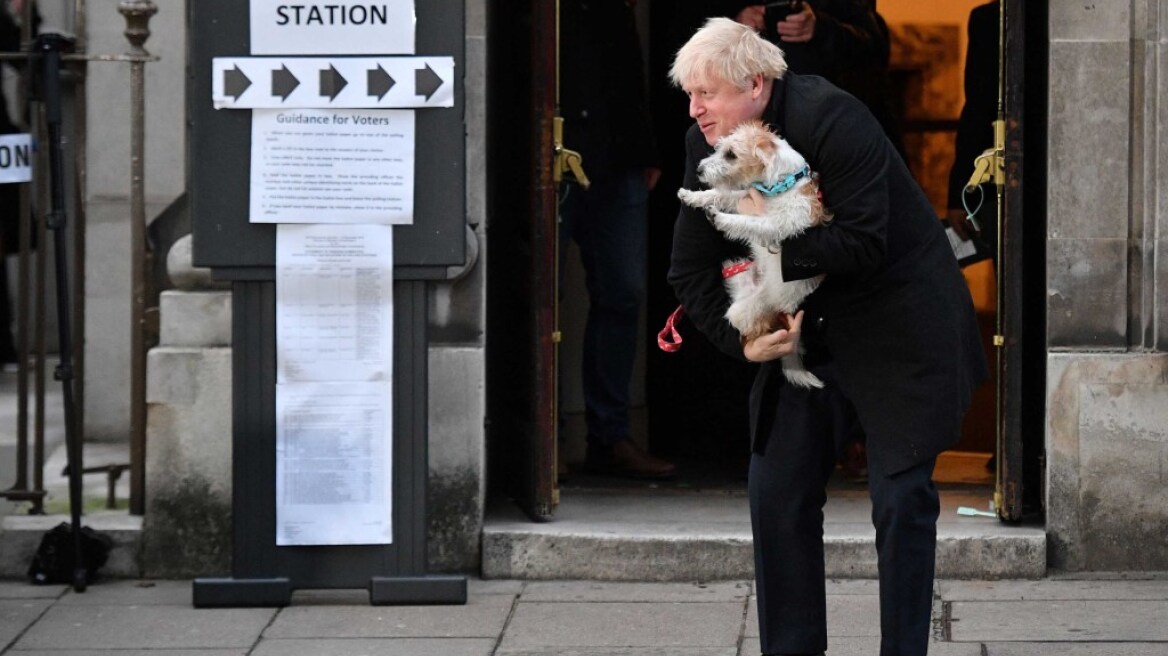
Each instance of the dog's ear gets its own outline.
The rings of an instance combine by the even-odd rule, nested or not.
[[[768,161],[772,159],[778,148],[778,141],[772,133],[764,128],[757,131],[754,135],[754,149],[759,158],[763,161]]]

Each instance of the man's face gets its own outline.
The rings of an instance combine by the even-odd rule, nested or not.
[[[769,99],[769,84],[766,84],[762,76],[758,74],[746,89],[739,89],[732,83],[714,78],[697,81],[683,85],[683,89],[689,97],[689,114],[698,124],[708,144],[714,145],[718,139],[728,134],[742,122],[753,119],[761,119],[764,110]]]

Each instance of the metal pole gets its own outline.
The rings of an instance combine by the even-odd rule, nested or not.
[[[144,191],[144,61],[131,61],[131,232],[132,322],[131,359],[131,449],[130,513],[141,516],[145,511],[145,439],[146,405],[145,399],[146,363],[145,307],[147,290],[144,261],[146,257],[146,225]],[[128,24],[124,33],[131,46],[129,54],[133,56],[145,56],[149,54],[142,46],[151,34],[148,27],[150,18],[157,12],[157,7],[149,0],[123,0],[117,8]]]
[[[60,362],[54,375],[62,384],[69,476],[69,489],[73,550],[73,571],[72,584],[75,591],[84,592],[87,587],[89,575],[82,545],[81,520],[83,499],[82,488],[83,455],[80,437],[76,432],[73,391],[74,386],[71,355],[72,341],[69,318],[68,279],[64,230],[67,224],[64,186],[62,116],[60,80],[61,52],[72,45],[68,40],[54,33],[38,36],[37,47],[42,56],[43,72],[42,85],[49,139],[48,150],[50,162],[50,206],[45,223],[54,233],[54,255],[56,276]]]

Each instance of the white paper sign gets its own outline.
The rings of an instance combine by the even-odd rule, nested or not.
[[[378,225],[278,225],[277,230],[277,277],[276,281],[277,339],[277,383],[317,381],[384,381],[392,378],[393,274],[392,226]]]
[[[373,383],[293,383],[277,386],[276,544],[280,546],[319,545],[392,544],[392,403],[390,382]]]
[[[0,136],[0,184],[7,183],[22,183],[32,181],[33,157],[32,138],[30,134],[6,134]]]
[[[414,0],[330,0],[326,3],[289,3],[285,0],[250,0],[251,54],[414,54],[416,19]]]
[[[454,103],[455,62],[453,57],[446,56],[361,58],[345,57],[225,57],[212,59],[212,103],[216,109],[279,108],[420,108],[452,107]]]
[[[252,223],[354,223],[409,224],[413,222],[414,194],[415,113],[409,110],[285,110],[253,109],[249,217]]]

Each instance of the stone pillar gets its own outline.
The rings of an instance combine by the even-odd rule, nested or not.
[[[485,355],[486,159],[486,25],[484,0],[465,0],[466,48],[466,190],[468,233],[468,265],[449,272],[450,280],[430,285],[429,409],[428,560],[431,571],[477,571],[480,564],[480,542],[485,502]]]
[[[1168,16],[1161,1],[1122,0],[1104,3],[1050,3],[1049,154],[1047,272],[1048,299],[1047,418],[1047,522],[1050,566],[1073,570],[1162,570],[1168,568],[1168,553],[1163,540],[1168,527],[1168,354],[1168,272],[1165,237],[1168,233],[1168,149],[1162,137],[1168,127],[1168,78]]]
[[[147,496],[142,555],[143,573],[150,577],[181,577],[229,574],[231,538],[231,439],[232,431],[231,292],[216,288],[207,271],[194,269],[190,263],[190,236],[176,243],[167,260],[170,277],[180,288],[162,293],[160,305],[160,344],[149,352],[147,362]]]

